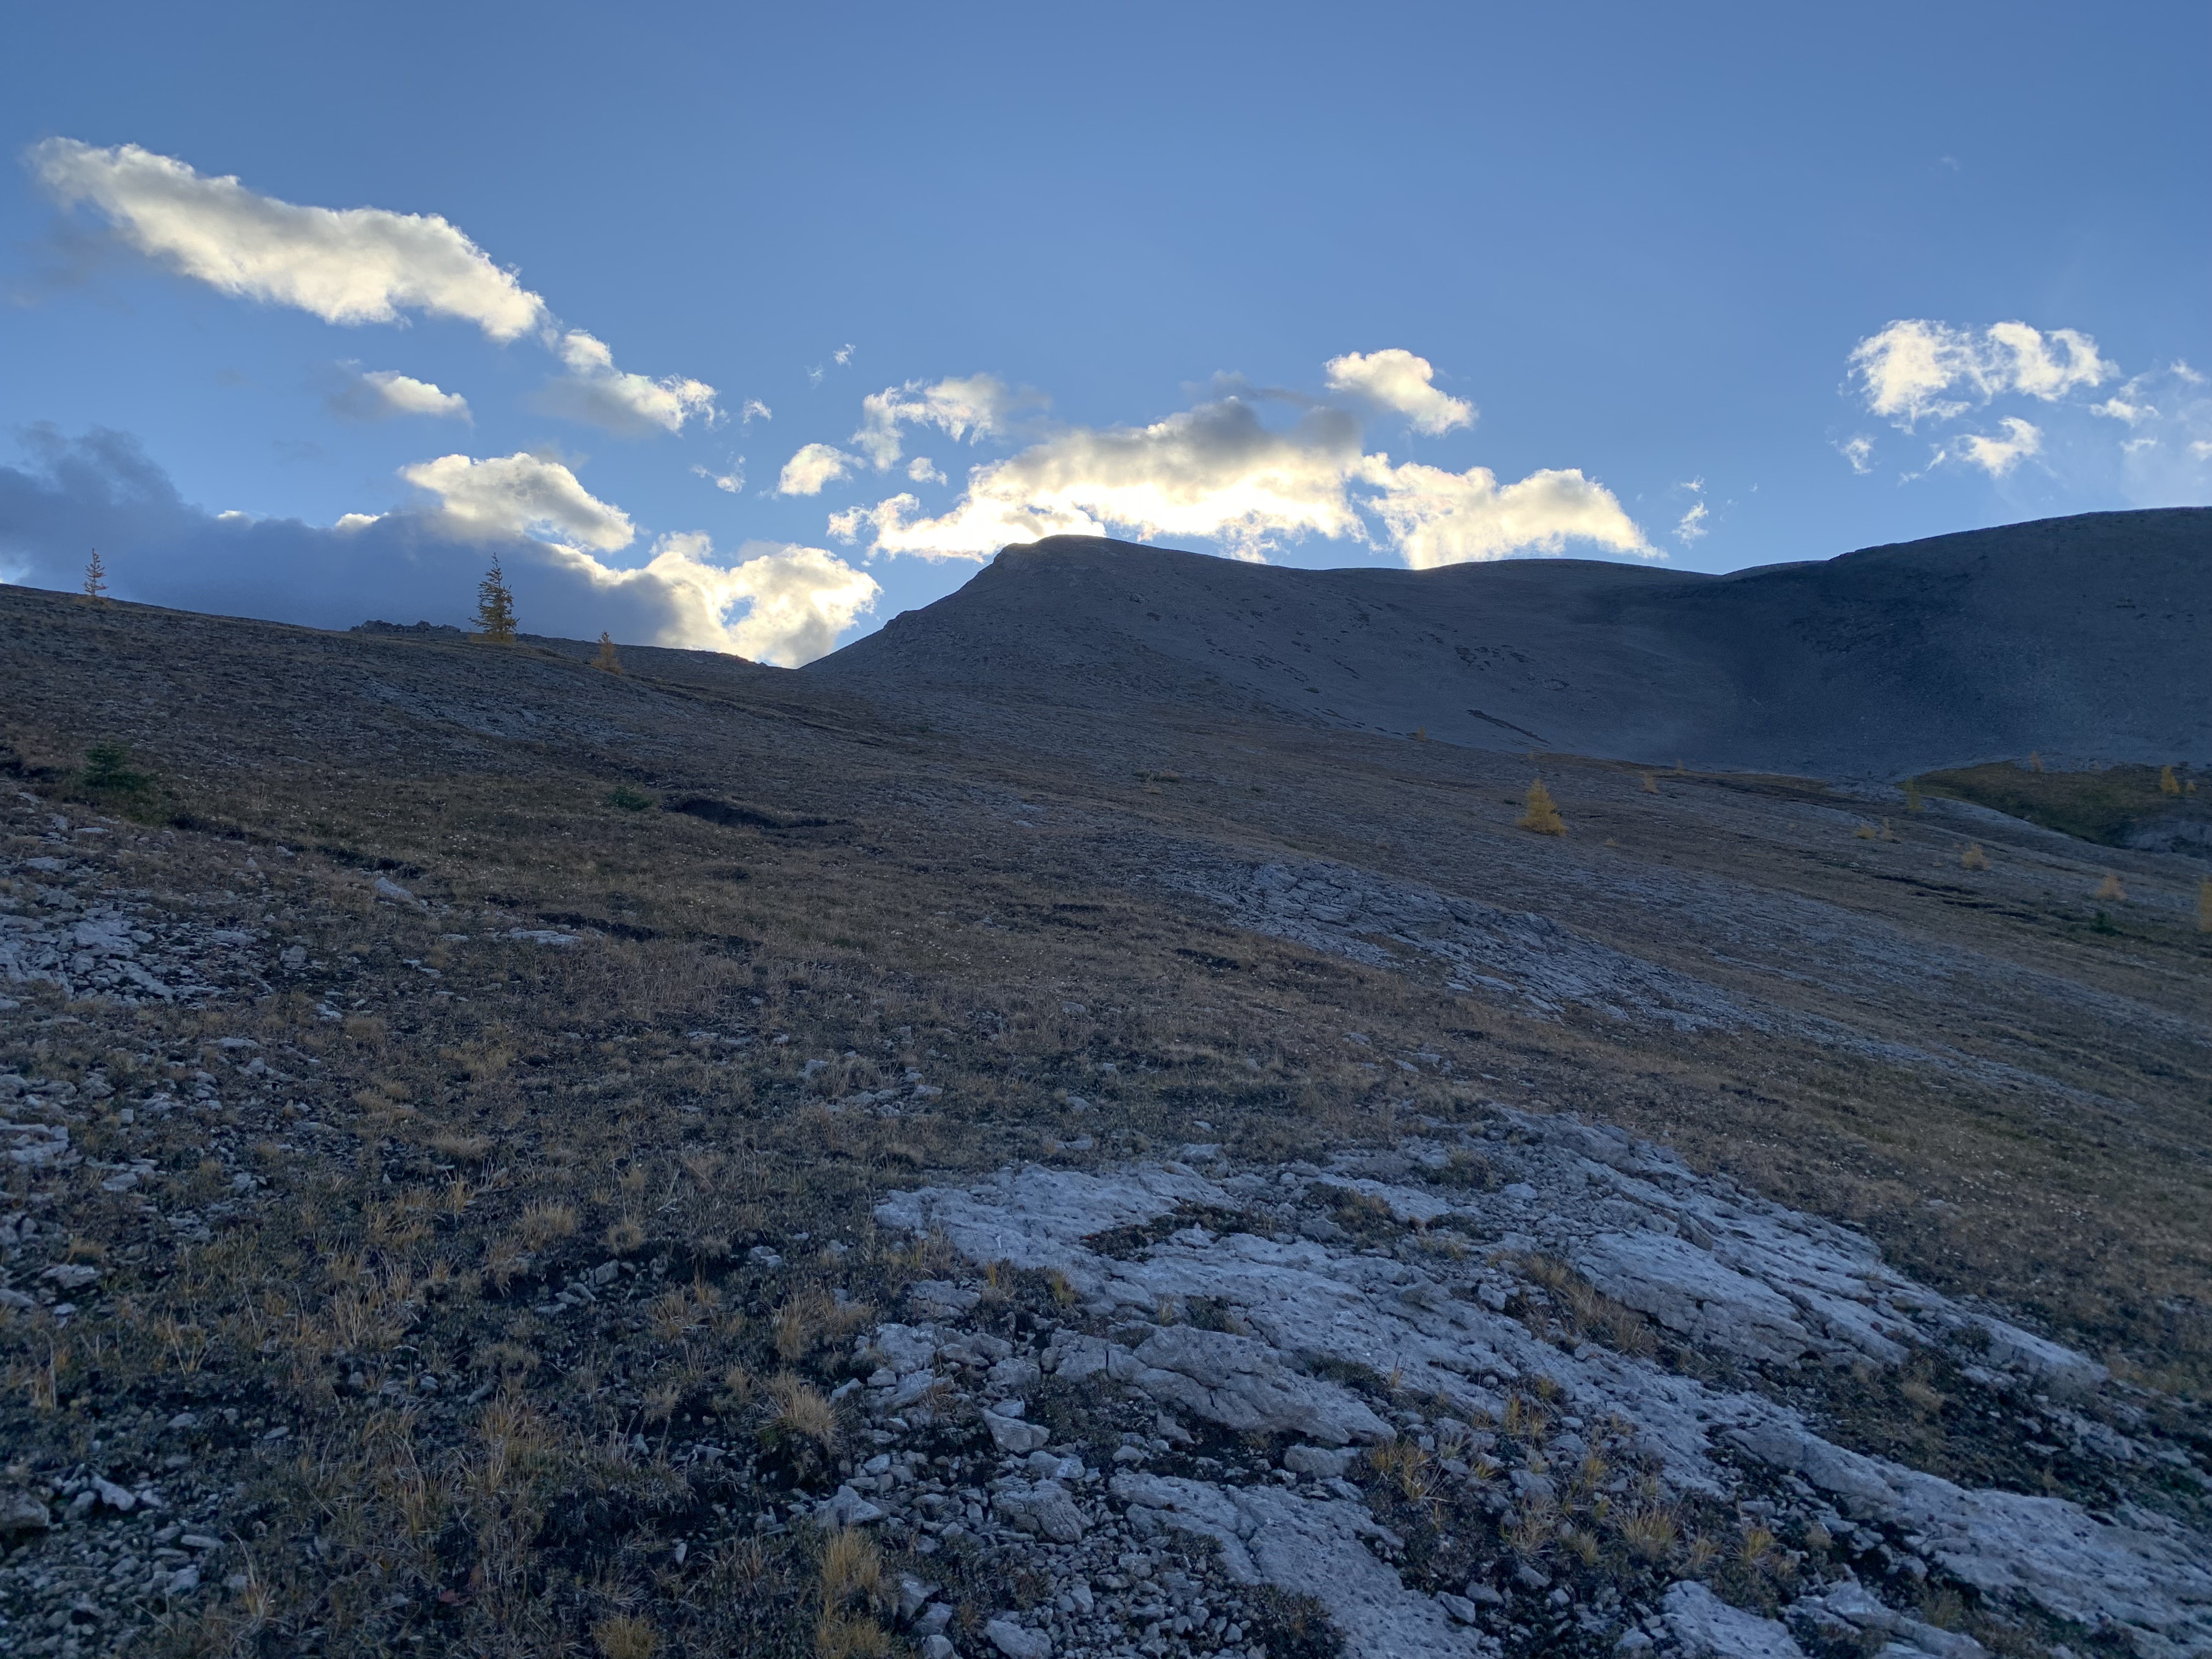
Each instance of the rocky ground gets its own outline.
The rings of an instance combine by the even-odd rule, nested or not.
[[[1525,758],[1235,724],[1102,732],[1023,714],[935,732],[739,665],[644,653],[617,683],[562,651],[339,636],[70,604],[0,593],[11,777],[0,781],[0,1646],[10,1652],[992,1655],[2172,1655],[2212,1652],[2212,1433],[2203,1408],[2207,952],[2192,930],[2195,861],[2081,845],[1986,813],[1820,787],[1544,763],[1571,824],[1564,843],[1514,830]],[[127,742],[141,786],[92,787],[81,757],[102,738]]]

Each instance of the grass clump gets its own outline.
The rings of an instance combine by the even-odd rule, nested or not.
[[[617,810],[627,811],[641,811],[647,810],[654,805],[653,798],[628,785],[617,785],[604,796],[604,804]]]

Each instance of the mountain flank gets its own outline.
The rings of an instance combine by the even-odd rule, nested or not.
[[[2158,763],[2212,758],[2212,682],[2203,657],[2212,613],[2212,508],[2086,514],[1983,530],[1720,576],[1578,560],[1516,561],[1429,569],[1285,569],[1100,538],[1057,538],[1009,548],[965,587],[803,670],[825,684],[908,702],[1101,708],[1170,703],[1504,750],[1537,750],[1717,769],[1887,778],[2039,752],[2052,761]]]

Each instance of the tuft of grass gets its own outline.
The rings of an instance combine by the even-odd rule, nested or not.
[[[655,805],[653,798],[642,792],[627,785],[618,785],[609,791],[603,799],[605,805],[625,811],[643,811]]]
[[[518,1233],[527,1247],[534,1251],[576,1233],[580,1221],[574,1206],[564,1203],[540,1202],[525,1211],[518,1224]]]
[[[2117,872],[2107,871],[2091,896],[2096,900],[2109,902],[2125,902],[2128,896],[2124,886]]]
[[[600,1620],[592,1627],[592,1637],[605,1659],[653,1659],[659,1644],[659,1632],[649,1620],[634,1614],[615,1614]]]
[[[840,1438],[835,1408],[828,1398],[792,1372],[780,1373],[769,1385],[772,1408],[761,1432],[771,1443],[826,1458],[835,1453]]]
[[[1990,866],[1990,861],[1979,842],[1970,842],[1961,854],[1960,862],[1962,868],[1970,871],[1986,871]]]

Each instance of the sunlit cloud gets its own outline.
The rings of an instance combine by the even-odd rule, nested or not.
[[[851,441],[878,471],[887,471],[902,455],[903,426],[932,426],[958,442],[1004,434],[1013,415],[1044,402],[1038,393],[1014,390],[993,375],[981,374],[926,384],[917,380],[864,397],[862,422]]]
[[[808,443],[793,454],[781,470],[775,494],[787,496],[818,495],[826,485],[852,474],[857,464],[854,458],[825,443]]]
[[[1430,362],[1405,349],[1393,348],[1369,354],[1351,353],[1331,360],[1323,366],[1328,386],[1332,392],[1357,397],[1406,416],[1415,433],[1437,436],[1474,423],[1477,415],[1471,401],[1448,396],[1432,385],[1434,371]]]
[[[118,240],[161,265],[239,299],[294,307],[334,325],[405,324],[411,313],[465,320],[501,344],[532,335],[555,354],[567,371],[539,392],[541,409],[623,433],[677,432],[693,416],[714,417],[713,388],[680,375],[655,379],[620,371],[606,345],[586,331],[560,328],[549,306],[452,223],[437,215],[404,214],[376,208],[329,209],[294,204],[249,190],[235,176],[204,176],[183,161],[130,144],[101,149],[58,137],[32,146],[26,158],[33,175],[63,208],[88,207],[106,221]],[[459,413],[411,405],[394,412]]]
[[[618,370],[606,345],[586,331],[572,330],[562,334],[554,349],[568,373],[547,383],[535,397],[542,410],[592,424],[617,434],[633,435],[656,429],[675,434],[693,416],[714,417],[715,389],[698,380],[683,377],[653,378]]]
[[[118,597],[176,607],[341,628],[373,618],[465,623],[486,562],[501,561],[526,632],[591,640],[605,629],[620,641],[729,652],[792,666],[822,654],[872,612],[881,592],[873,578],[823,548],[750,542],[724,556],[703,534],[662,535],[635,567],[610,562],[636,540],[629,514],[592,495],[566,465],[536,456],[441,457],[402,472],[433,500],[380,513],[349,513],[327,527],[231,511],[216,514],[184,502],[166,474],[125,434],[99,430],[71,441],[47,426],[21,434],[32,464],[0,469],[0,566],[12,580],[64,590],[76,586],[88,544],[103,549]]]
[[[1922,420],[1948,420],[2008,392],[2053,402],[2075,388],[2092,387],[2118,375],[2089,336],[2067,327],[2042,332],[2021,322],[2002,322],[1978,331],[1923,319],[1898,320],[1858,343],[1850,356],[1850,374],[1866,410],[1910,431]]]
[[[1543,470],[1505,486],[1480,466],[1457,472],[1364,452],[1358,418],[1348,410],[1298,398],[1302,410],[1287,428],[1264,423],[1254,399],[1230,394],[1140,427],[1065,428],[1012,456],[972,467],[960,498],[942,514],[928,515],[911,492],[833,514],[830,533],[849,543],[866,539],[870,552],[944,559],[983,559],[1006,544],[1056,534],[1118,534],[1153,539],[1212,541],[1237,557],[1261,560],[1272,548],[1313,536],[1384,547],[1414,567],[1562,550],[1571,540],[1639,556],[1658,556],[1611,492],[1576,470]],[[1418,397],[1431,370],[1409,352],[1381,352],[1331,362],[1333,379],[1360,386],[1362,399],[1431,421],[1457,420]],[[977,424],[974,409],[940,415],[912,387],[880,395],[869,427],[895,436],[901,421],[928,421],[957,435]],[[984,416],[984,430],[1000,429],[1003,410]],[[918,413],[892,415],[909,398]]]
[[[391,370],[361,371],[357,363],[348,362],[333,365],[333,380],[324,396],[326,408],[347,419],[373,421],[407,415],[471,420],[471,411],[465,396],[447,392],[434,384]]]

